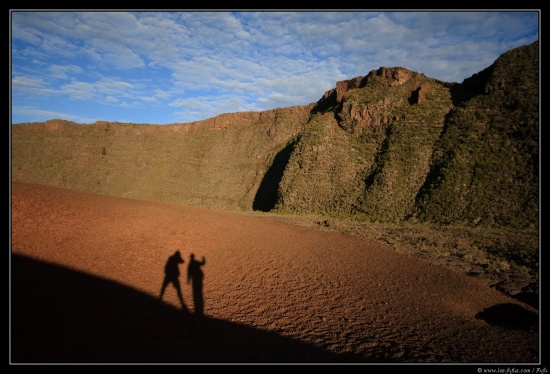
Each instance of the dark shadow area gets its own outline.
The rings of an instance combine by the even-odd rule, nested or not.
[[[367,190],[374,184],[376,176],[381,173],[386,159],[389,147],[389,143],[393,132],[392,126],[388,126],[385,131],[385,137],[381,144],[380,148],[375,156],[374,166],[369,174],[365,177],[365,186]]]
[[[411,94],[409,98],[408,99],[409,105],[418,104],[421,87],[418,87],[418,88],[411,92]]]
[[[195,255],[191,253],[188,266],[187,273],[187,283],[191,283],[192,287],[193,300],[194,308],[194,314],[197,316],[202,316],[204,312],[203,284],[204,274],[201,267],[205,265],[206,261],[204,255],[201,261],[195,260]]]
[[[516,300],[529,305],[538,311],[539,309],[539,286],[538,282],[531,282],[522,288],[521,291],[513,295],[510,295],[505,288],[500,286],[500,284],[496,284],[491,286],[498,291],[503,293],[511,297]],[[521,265],[528,267],[530,267],[529,263],[522,260],[521,256],[516,255],[513,250],[508,250],[509,255],[507,257],[508,260],[512,260]]]
[[[318,114],[322,114],[327,112],[331,110],[336,112],[336,107],[341,104],[337,100],[337,92],[334,88],[329,94],[329,95],[320,99],[312,109],[310,113],[311,115]]]
[[[172,284],[177,293],[178,298],[180,302],[181,307],[184,312],[188,310],[187,306],[184,301],[181,289],[180,280],[179,281],[180,272],[179,265],[184,263],[184,261],[179,250],[176,250],[174,254],[169,257],[165,265],[165,276],[161,288],[159,299],[162,300],[167,287],[170,284]]]
[[[471,77],[464,79],[462,83],[452,84],[450,94],[451,92],[451,99],[454,106],[460,106],[475,96],[486,94],[485,89],[488,82],[494,71],[494,66],[489,66],[480,72],[472,75]]]
[[[368,362],[363,356],[334,354],[308,344],[254,328],[210,317],[197,318],[174,307],[160,302],[157,298],[117,283],[55,265],[35,260],[19,255],[11,255],[10,343],[10,363],[287,363],[323,363]]]
[[[505,303],[501,304],[498,304],[488,308],[476,314],[476,318],[486,321],[489,324],[495,326],[499,326],[512,329],[527,329],[539,326],[538,325],[538,314],[528,310],[517,304],[511,303]]]
[[[527,304],[538,310],[539,310],[539,295],[537,291],[537,293],[531,292],[521,292],[513,296],[513,298],[519,301]]]
[[[427,174],[415,197],[415,204],[417,212],[413,213],[404,218],[409,219],[413,216],[423,212],[424,208],[424,201],[429,200],[432,189],[436,188],[443,173],[444,168],[449,166],[441,163],[435,164],[431,160],[430,165],[430,169]],[[448,130],[450,118],[453,116],[453,110],[445,114],[445,118],[443,128],[436,143],[437,145],[444,138]],[[450,160],[454,158],[452,151],[448,151],[444,158],[446,160]]]
[[[275,206],[277,202],[278,192],[280,182],[283,176],[284,172],[295,146],[298,142],[299,138],[292,141],[279,152],[275,156],[271,165],[266,172],[256,193],[253,203],[253,210],[267,212],[271,211]]]

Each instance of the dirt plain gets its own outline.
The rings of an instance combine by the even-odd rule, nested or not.
[[[426,261],[407,248],[422,247],[415,243],[392,245],[407,236],[382,237],[380,231],[364,230],[340,222],[263,214],[238,214],[197,207],[121,198],[14,181],[11,185],[10,323],[10,363],[15,364],[44,363],[178,363],[182,364],[247,363],[281,364],[286,363],[319,364],[438,364],[467,365],[472,373],[482,365],[541,365],[540,317],[538,305],[491,286],[500,282],[473,271],[478,268],[439,254]],[[204,316],[195,315],[191,287],[187,282],[186,270],[191,252],[199,259],[204,258]],[[186,262],[180,266],[180,280],[187,311],[182,311],[174,287],[168,286],[163,300],[158,300],[166,261],[178,249]],[[519,283],[533,284],[533,276]],[[472,275],[463,272],[469,265]]]

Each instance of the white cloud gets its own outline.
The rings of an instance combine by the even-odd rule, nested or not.
[[[158,102],[157,98],[153,97],[145,96],[140,96],[139,98],[141,102],[157,103]]]
[[[50,72],[51,76],[57,79],[63,79],[68,78],[70,74],[80,74],[84,71],[81,67],[74,65],[67,65],[63,66],[59,65],[52,65],[48,67],[48,71]]]
[[[23,76],[15,76],[12,80],[12,86],[16,89],[40,89],[44,87],[44,81],[41,77]]]
[[[12,92],[13,98],[39,96],[44,96],[55,95],[56,91],[48,86],[46,81],[41,77],[31,76],[15,75],[12,79]]]
[[[487,67],[504,51],[534,41],[538,36],[537,13],[499,12],[373,12],[368,11],[318,12],[68,12],[17,12],[12,14],[12,87],[15,99],[14,106],[31,106],[30,101],[39,97],[50,105],[60,105],[68,100],[78,100],[81,105],[105,105],[138,108],[167,105],[166,112],[176,120],[207,118],[225,111],[258,110],[315,102],[338,81],[368,74],[372,70],[381,67],[401,66],[441,80],[459,82]],[[156,123],[154,117],[140,122]]]
[[[78,81],[74,81],[61,86],[60,90],[65,94],[72,100],[88,100],[92,99],[96,96],[96,92],[95,85],[90,83]]]
[[[31,119],[26,122],[40,121],[44,121],[50,119],[63,119],[77,122],[78,123],[93,123],[101,118],[89,118],[83,117],[69,113],[56,111],[51,111],[29,107],[25,107],[14,106],[12,109],[12,114],[22,115]]]
[[[155,90],[154,92],[156,97],[160,99],[167,99],[171,97],[170,93],[169,93],[165,91],[159,90]]]

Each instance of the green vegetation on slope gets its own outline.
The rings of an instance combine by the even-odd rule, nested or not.
[[[17,180],[52,185],[117,196],[207,206],[220,209],[251,209],[256,191],[271,160],[277,150],[300,131],[309,113],[309,106],[283,109],[259,113],[226,115],[218,121],[204,121],[204,123],[163,126],[126,124],[100,122],[93,125],[78,125],[70,122],[56,120],[41,124],[26,124],[14,125],[12,129],[12,179]]]
[[[476,86],[480,90],[469,98],[462,91],[457,93],[463,100],[449,115],[445,130],[435,148],[432,169],[426,185],[419,195],[419,217],[425,220],[447,224],[456,223],[506,226],[513,227],[534,227],[538,226],[539,120],[538,108],[539,104],[538,42],[508,52],[502,56],[488,69],[464,84],[466,90]]]
[[[366,221],[401,222],[408,220],[433,223],[531,228],[538,224],[539,121],[538,42],[505,53],[490,67],[459,84],[445,83],[402,68],[380,68],[363,77],[337,83],[337,89],[328,91],[319,103],[255,113],[233,113],[190,124],[159,126],[100,122],[93,125],[79,125],[66,121],[54,120],[41,123],[12,125],[12,179],[52,185],[111,195],[205,206],[220,209],[288,212],[358,218]]]
[[[388,221],[401,221],[414,212],[416,194],[429,170],[433,146],[444,125],[445,116],[452,107],[450,91],[450,86],[404,69],[398,68],[391,71],[409,78],[405,82],[397,84],[390,78],[380,78],[375,71],[366,77],[367,85],[347,91],[336,113],[329,112],[312,116],[290,161],[281,185],[279,210],[302,213],[319,213],[337,215],[359,215],[373,220]],[[417,102],[411,100],[412,93],[424,84],[427,92],[424,100]]]

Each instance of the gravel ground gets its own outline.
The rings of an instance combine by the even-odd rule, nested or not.
[[[398,248],[380,235],[389,231],[358,235],[350,224],[254,214],[238,214],[195,207],[114,197],[16,182],[12,183],[10,281],[10,362],[15,363],[424,363],[492,364],[540,363],[539,314],[537,307],[490,286],[484,277],[472,276],[432,261]],[[187,312],[183,311],[174,288],[169,284],[163,299],[158,300],[166,261],[178,249],[186,262],[180,265],[180,283]],[[204,257],[203,316],[196,314],[186,270],[191,252],[200,260]]]

